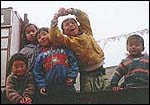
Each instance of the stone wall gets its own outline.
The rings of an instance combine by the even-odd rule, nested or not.
[[[112,67],[108,67],[104,68],[106,69],[106,75],[109,80],[110,82],[113,75],[114,70],[115,71],[117,66],[110,66]],[[77,78],[76,81],[75,87],[78,93],[79,91],[80,93],[80,73],[79,73]],[[119,86],[123,81],[123,79],[121,79],[119,83]]]

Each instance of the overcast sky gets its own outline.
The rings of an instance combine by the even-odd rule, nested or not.
[[[127,34],[145,29],[149,29],[149,1],[1,1],[1,6],[2,8],[13,7],[14,11],[17,11],[22,18],[23,19],[24,14],[27,13],[30,22],[35,24],[39,27],[48,27],[50,26],[50,22],[52,18],[54,13],[60,8],[62,7],[69,8],[78,8],[86,12],[88,15],[90,19],[94,35],[97,41],[101,40],[100,46],[101,46],[104,51],[105,55],[105,62],[104,66],[108,66],[117,65],[120,63],[121,59],[125,58],[126,52],[126,38],[123,37],[118,40],[106,40],[107,44],[105,44],[105,38],[108,38],[117,36]],[[144,33],[143,37],[145,42],[145,53],[146,51],[149,55],[149,31],[148,33]],[[59,18],[59,25],[60,27],[61,21],[66,17],[63,17]]]
[[[50,20],[52,19],[53,15],[60,7],[71,8],[78,8],[86,12],[88,15],[90,19],[92,28],[93,29],[94,37],[98,40],[114,36],[119,36],[117,35],[125,34],[147,28],[149,28],[149,1],[1,1],[1,8],[8,7],[13,7],[13,8],[15,12],[16,10],[23,19],[24,13],[27,13],[30,22],[35,24],[39,27],[49,27],[50,25]],[[63,19],[63,18],[58,19],[60,20],[59,25]]]

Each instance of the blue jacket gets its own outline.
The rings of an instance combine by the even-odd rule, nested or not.
[[[59,86],[59,85],[61,86],[65,84],[66,77],[67,78],[73,78],[75,80],[77,76],[78,72],[78,65],[77,60],[72,51],[68,49],[58,48],[54,48],[56,49],[49,48],[42,52],[37,56],[36,61],[34,67],[33,73],[34,75],[35,81],[39,89],[43,87],[51,86],[52,87]]]

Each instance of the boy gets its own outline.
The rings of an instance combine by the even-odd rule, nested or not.
[[[75,90],[74,85],[78,72],[78,66],[77,61],[74,55],[71,50],[64,48],[63,48],[55,43],[55,44],[50,42],[48,37],[49,31],[49,29],[44,27],[41,27],[37,33],[37,39],[41,48],[40,54],[37,57],[34,68],[33,73],[34,73],[35,81],[39,90],[41,95],[46,95],[50,96],[54,98],[56,94],[57,96],[61,95],[61,99],[63,94],[70,94],[75,93]],[[54,101],[51,98],[47,100]],[[59,102],[58,99],[55,103]],[[47,103],[46,100],[45,102]]]
[[[144,90],[149,89],[149,56],[146,54],[142,54],[142,51],[144,51],[144,41],[142,37],[138,35],[135,34],[128,37],[127,42],[127,50],[129,53],[129,55],[124,59],[121,62],[114,73],[114,74],[111,81],[112,91],[115,92],[120,91],[118,90],[129,89],[133,89],[135,92],[135,90],[141,88],[139,89],[144,89]],[[141,92],[136,92],[133,94],[129,94],[131,95],[129,96],[134,95],[132,98],[140,95],[141,98],[148,93],[144,94],[143,95],[144,91],[142,91],[142,94],[139,93]],[[118,86],[118,84],[119,80],[123,77],[124,75],[124,81],[121,86],[122,87]],[[138,102],[140,100],[141,102],[141,99],[137,99],[134,101]]]
[[[101,91],[106,90],[108,83],[106,85],[106,80],[109,80],[105,78],[105,70],[103,67],[104,61],[103,63],[104,57],[104,53],[98,44],[95,40],[93,36],[92,30],[90,24],[89,18],[88,18],[87,14],[79,9],[70,8],[68,9],[62,8],[60,9],[59,9],[58,13],[55,14],[53,20],[52,18],[51,25],[50,34],[49,36],[50,40],[61,44],[71,49],[77,56],[79,61],[80,77],[80,90],[82,93],[87,92],[97,92]],[[61,16],[65,16],[70,14],[73,15],[75,15],[76,19],[76,20],[73,18],[68,18],[63,21],[61,27],[63,31],[63,33],[61,33],[57,26],[58,22],[58,18]],[[77,20],[80,24],[79,26],[77,22]],[[65,36],[63,35],[67,35],[67,37]]]
[[[27,57],[20,53],[18,53],[14,54],[11,58],[9,63],[12,73],[7,77],[6,84],[6,95],[11,104],[31,104],[32,102],[32,100],[34,92],[35,87],[34,86],[34,81],[31,73],[27,71],[29,70],[27,69],[28,65],[28,62]]]

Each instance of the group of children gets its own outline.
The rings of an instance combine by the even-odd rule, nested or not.
[[[24,33],[26,37],[26,44],[22,50],[18,53],[13,55],[10,60],[9,64],[9,68],[11,72],[7,78],[6,83],[6,95],[10,103],[19,104],[30,104],[34,103],[35,94],[40,96],[36,100],[42,99],[51,100],[49,97],[55,97],[55,95],[73,94],[77,92],[76,91],[74,86],[79,71],[80,73],[80,93],[95,93],[112,89],[113,92],[121,90],[123,88],[141,87],[145,87],[149,88],[149,56],[145,54],[141,54],[144,49],[144,41],[142,37],[138,35],[133,35],[128,37],[127,44],[127,51],[129,52],[129,56],[121,61],[114,74],[110,82],[106,77],[105,68],[103,68],[104,60],[104,53],[98,44],[94,39],[89,19],[87,14],[79,9],[69,8],[70,9],[60,8],[51,21],[51,25],[50,29],[45,27],[38,29],[36,25],[32,24],[28,24],[25,26]],[[68,18],[63,21],[61,26],[62,32],[60,30],[57,25],[58,25],[58,17],[69,15],[69,14],[74,15],[76,19],[72,18]],[[118,86],[119,81],[124,75],[125,79],[123,85]]]

